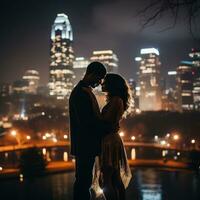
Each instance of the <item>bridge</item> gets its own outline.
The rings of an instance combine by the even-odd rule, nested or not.
[[[68,141],[59,141],[55,142],[51,141],[32,141],[32,142],[24,144],[19,145],[19,144],[3,146],[0,146],[0,152],[18,151],[26,149],[35,147],[38,148],[48,148],[61,147],[65,147],[70,146],[70,142]],[[124,142],[125,147],[130,147],[132,148],[137,147],[141,147],[154,148],[168,150],[186,151],[190,151],[192,149],[190,148],[181,148],[174,145],[166,146],[168,145],[162,145],[157,143],[153,143],[135,142],[126,142],[128,141]],[[200,151],[199,147],[198,150],[196,147],[196,150]]]

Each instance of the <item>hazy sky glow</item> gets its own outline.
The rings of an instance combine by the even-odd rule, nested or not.
[[[142,17],[136,17],[138,11],[147,4],[147,0],[141,0],[137,2],[132,0],[104,0],[100,1],[88,0],[80,1],[70,0],[28,0],[30,1],[22,0],[14,1],[15,0],[6,2],[1,4],[0,11],[1,18],[0,23],[1,30],[0,35],[0,80],[8,82],[21,78],[24,71],[30,68],[34,68],[40,72],[41,76],[41,83],[44,84],[48,82],[49,48],[51,26],[58,12],[63,12],[68,15],[71,23],[74,35],[74,50],[76,56],[81,56],[90,57],[93,50],[109,49],[113,49],[119,57],[120,63],[120,73],[127,78],[135,78],[137,69],[133,58],[138,55],[140,48],[149,47],[153,46],[159,49],[161,57],[163,75],[167,73],[165,71],[175,69],[181,59],[187,59],[187,54],[193,46],[196,48],[200,47],[199,41],[200,37],[200,33],[199,28],[195,33],[197,40],[193,39],[189,32],[183,12],[182,22],[179,20],[176,27],[163,32],[162,30],[172,24],[172,18],[168,15],[165,16],[155,25],[142,30],[140,25],[142,21]]]

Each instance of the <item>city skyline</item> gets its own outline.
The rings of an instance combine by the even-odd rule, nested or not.
[[[76,4],[69,1],[60,1],[56,3],[52,1],[37,4],[32,2],[28,4],[23,1],[16,3],[13,2],[11,7],[4,2],[1,15],[2,20],[1,45],[2,43],[0,64],[1,66],[0,70],[1,81],[7,82],[11,82],[18,79],[24,71],[33,68],[39,71],[41,75],[41,84],[45,84],[48,82],[49,50],[50,49],[49,42],[51,26],[58,12],[63,12],[68,15],[74,30],[74,48],[75,56],[82,56],[89,58],[93,50],[112,49],[119,56],[119,73],[125,76],[127,79],[132,78],[136,79],[136,73],[138,70],[134,61],[134,58],[138,53],[141,48],[152,47],[158,48],[160,52],[160,59],[163,65],[161,72],[163,76],[169,70],[175,70],[181,60],[187,58],[187,54],[193,47],[197,47],[198,43],[191,36],[188,29],[181,23],[176,27],[167,31],[161,31],[167,24],[165,20],[160,22],[154,26],[149,27],[141,31],[139,25],[140,19],[135,17],[136,11],[140,8],[142,4],[129,1],[120,1],[114,2],[110,1],[102,3],[92,2],[88,0],[89,4]],[[15,17],[5,13],[9,10]],[[199,32],[197,32],[197,38],[199,38]]]

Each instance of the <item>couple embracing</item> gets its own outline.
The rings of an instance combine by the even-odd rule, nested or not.
[[[123,116],[128,111],[131,96],[126,82],[119,74],[106,74],[106,68],[99,62],[93,62],[88,65],[84,78],[76,85],[71,94],[69,101],[70,127],[71,147],[71,153],[75,158],[76,162],[74,190],[73,195],[73,200],[107,199],[105,200],[125,200],[125,190],[128,185],[131,178],[131,172],[128,163],[126,154],[123,143],[118,133],[120,128],[119,123]],[[91,89],[100,85],[102,86],[102,91],[106,93],[107,100],[107,104],[103,107],[102,111],[100,111],[96,98]]]

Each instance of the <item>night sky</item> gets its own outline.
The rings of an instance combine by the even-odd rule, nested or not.
[[[78,0],[80,1],[72,0],[16,0],[14,1],[4,0],[0,6],[0,81],[11,82],[22,77],[23,73],[27,69],[33,68],[39,71],[41,76],[41,84],[46,84],[48,80],[49,52],[49,48],[51,27],[55,19],[57,13],[63,12],[68,15],[72,26],[74,37],[74,46],[75,56],[84,56],[89,58],[93,50],[113,49],[119,57],[120,63],[120,73],[127,78],[136,78],[136,74],[137,70],[134,58],[139,54],[140,48],[149,47],[155,47],[159,49],[161,55],[162,69],[162,74],[165,75],[168,70],[174,70],[178,64],[180,60],[187,59],[187,55],[191,48],[200,48],[200,27],[196,27],[194,34],[196,39],[193,38],[188,29],[185,13],[183,11],[181,18],[175,28],[165,31],[161,31],[173,23],[171,16],[167,14],[153,26],[141,30],[142,17],[137,17],[137,14],[140,9],[147,5],[148,0],[133,1],[135,0]]]

